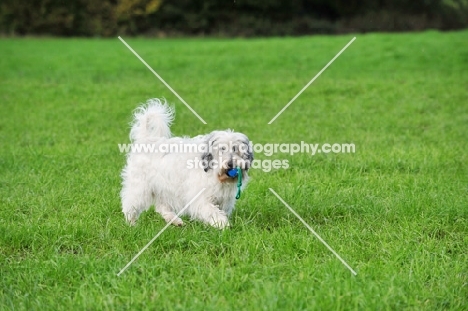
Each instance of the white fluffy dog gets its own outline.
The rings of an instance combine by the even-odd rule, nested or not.
[[[242,189],[247,185],[248,173],[253,156],[252,147],[246,135],[229,130],[213,132],[192,138],[171,136],[170,126],[174,118],[174,109],[163,100],[151,99],[144,105],[136,109],[130,135],[132,150],[127,155],[127,163],[121,175],[123,179],[121,194],[123,212],[127,221],[133,225],[141,213],[153,205],[166,222],[181,226],[184,222],[176,215],[205,188],[203,192],[181,213],[221,229],[229,226],[228,217],[234,209],[238,177],[228,177],[228,171],[239,166],[242,174]]]

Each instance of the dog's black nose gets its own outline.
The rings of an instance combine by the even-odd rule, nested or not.
[[[231,160],[229,160],[227,164],[228,165],[228,169],[232,169],[233,167],[233,161]]]

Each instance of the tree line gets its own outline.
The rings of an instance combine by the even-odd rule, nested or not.
[[[288,36],[312,34],[330,34],[352,32],[391,31],[415,31],[427,29],[452,30],[468,27],[468,0],[278,0],[113,0],[3,0],[0,6],[0,32],[4,35],[100,36],[105,37],[119,35],[179,36],[197,35],[220,36]]]

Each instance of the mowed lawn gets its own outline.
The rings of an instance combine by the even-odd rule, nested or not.
[[[266,124],[352,39],[354,35],[259,39],[125,39],[208,123],[201,122],[117,39],[2,38],[0,44],[0,310],[454,310],[466,309],[468,301],[468,31],[442,33],[430,32],[407,34],[363,34],[271,125]],[[354,143],[355,154],[256,154],[256,160],[288,160],[289,169],[251,170],[251,183],[236,205],[231,228],[223,232],[187,218],[184,228],[169,227],[120,277],[116,275],[166,224],[153,209],[143,214],[135,227],[127,226],[119,205],[120,175],[126,157],[118,151],[118,143],[127,143],[132,109],[152,97],[164,97],[175,105],[177,113],[173,131],[174,135],[195,135],[229,127],[247,134],[254,143]],[[358,273],[355,277],[268,189],[273,188]]]

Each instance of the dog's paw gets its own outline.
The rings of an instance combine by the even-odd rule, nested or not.
[[[175,226],[179,226],[179,227],[184,225],[184,223],[181,218],[177,217],[177,216],[175,213],[171,212],[166,212],[168,213],[163,213],[162,216],[166,222],[166,223],[170,223]]]
[[[220,229],[225,229],[229,227],[230,225],[230,224],[226,215],[219,213],[217,213],[212,216],[209,222],[209,224],[215,228]]]
[[[172,225],[180,227],[184,225],[184,222],[178,217],[172,221]]]
[[[125,215],[125,219],[128,225],[133,226],[134,226],[138,217],[136,214],[136,213],[131,212],[123,214]]]

